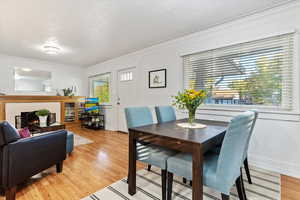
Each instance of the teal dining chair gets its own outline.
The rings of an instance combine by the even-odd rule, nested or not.
[[[244,167],[247,178],[249,184],[252,184],[252,181],[250,172],[249,168],[247,152],[245,152],[244,157]],[[249,111],[253,111],[255,114],[254,120],[251,128],[251,133],[250,131],[251,136],[252,136],[255,125],[258,115],[258,111],[253,109]],[[220,153],[222,142],[221,143],[221,144],[216,147],[216,148],[211,151],[213,151],[217,153]],[[246,148],[248,149],[248,145]]]
[[[214,152],[208,152],[204,155],[203,166],[203,184],[208,187],[210,187],[220,192],[223,200],[229,200],[230,190],[235,183],[238,191],[239,198],[243,200],[246,199],[246,195],[242,179],[241,167],[244,161],[244,156],[247,151],[255,118],[255,112],[251,111],[246,111],[232,119],[229,125],[224,138],[221,149],[219,154]],[[175,174],[187,178],[188,180],[192,180],[192,155],[187,153],[180,153],[167,159],[168,183],[167,200],[171,199],[172,192],[173,174]]]
[[[176,115],[173,107],[171,106],[156,106],[155,109],[158,123],[163,123],[173,121],[177,120],[176,119]]]
[[[149,169],[149,166],[153,165],[161,169],[162,185],[162,199],[165,200],[166,198],[166,182],[167,170],[166,172],[167,166],[167,159],[172,156],[176,154],[177,152],[170,150],[151,144],[143,143],[141,142],[137,142],[137,160],[138,160],[147,164]],[[125,108],[125,114],[127,123],[127,127],[130,128],[149,125],[153,124],[153,120],[151,112],[149,108],[147,107],[132,107],[128,108]]]
[[[157,118],[158,123],[163,123],[167,122],[174,121],[176,120],[176,116],[174,108],[171,106],[155,106],[155,110]],[[187,182],[186,178],[183,178],[183,183],[187,183]],[[151,168],[151,165],[148,165],[148,170],[152,169]],[[192,184],[191,180],[190,182],[190,186]]]
[[[176,119],[176,117],[175,112],[172,106],[155,106],[155,111],[157,118],[157,122],[159,123],[163,123],[173,121],[177,120]],[[148,165],[148,171],[152,170],[151,169],[151,165]]]

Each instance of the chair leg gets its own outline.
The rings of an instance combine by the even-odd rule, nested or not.
[[[146,170],[151,171],[151,165],[148,165],[148,169]]]
[[[244,185],[243,176],[242,172],[242,168],[240,169],[241,177],[241,182],[242,190],[244,197],[245,200],[247,200],[246,193]]]
[[[223,194],[224,193],[221,194],[222,200],[229,200],[230,196],[229,198],[229,195]]]
[[[129,181],[129,171],[127,177],[126,183],[127,182],[128,185]]]
[[[246,158],[244,161],[244,166],[247,177],[249,184],[252,184],[252,180],[251,179],[249,167],[248,163],[248,159]]]
[[[187,179],[183,177],[183,183],[186,184],[187,183]]]
[[[161,172],[162,189],[162,200],[166,200],[166,195],[167,185],[166,187],[167,181],[167,171],[162,169]]]
[[[236,182],[236,186],[238,193],[239,199],[241,200],[245,200],[245,196],[243,192],[242,183],[241,176],[237,178]]]
[[[13,187],[8,189],[7,188],[5,192],[6,200],[15,200],[16,198],[16,186]]]
[[[172,192],[173,180],[173,173],[168,172],[168,177],[167,178],[168,182],[167,187],[167,200],[171,200],[172,196]]]
[[[192,181],[189,182],[191,183],[189,183],[192,188]]]
[[[61,173],[63,169],[63,161],[60,162],[56,164],[56,169],[57,173]]]

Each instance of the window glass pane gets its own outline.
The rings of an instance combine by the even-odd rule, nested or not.
[[[91,90],[91,96],[94,97],[99,97],[99,102],[102,103],[109,103],[110,101],[110,73],[106,73],[108,74],[104,74],[100,75],[90,78]]]
[[[120,77],[120,81],[129,81],[133,80],[133,77],[132,72],[125,72],[121,74]]]

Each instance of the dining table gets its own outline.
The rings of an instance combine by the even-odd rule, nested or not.
[[[180,123],[184,123],[188,121],[187,119],[178,120],[164,123],[153,124],[139,127],[129,128],[129,162],[128,185],[128,193],[132,195],[136,194],[136,180],[137,142],[141,142],[145,144],[152,144],[181,152],[191,153],[192,157],[192,200],[203,200],[203,182],[202,177],[203,171],[203,161],[204,153],[210,149],[215,147],[225,134],[228,124],[228,122],[210,120],[202,120],[198,119],[194,121],[205,125],[205,128],[184,128],[178,125]]]

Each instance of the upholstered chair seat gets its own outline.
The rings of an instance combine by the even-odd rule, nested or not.
[[[177,152],[161,147],[154,145],[148,145],[144,146],[139,143],[137,145],[137,152],[138,152],[137,156],[137,160],[141,161],[150,165],[151,165],[155,166],[164,170],[166,170],[167,166],[167,159],[171,156],[175,155]],[[144,152],[139,149],[142,145],[143,147],[148,149]]]
[[[219,154],[213,152],[209,152],[205,154],[203,165],[203,184],[209,187],[214,188],[219,191],[223,193],[227,193],[230,188],[226,187],[229,184],[224,184],[224,181],[222,184],[218,184],[217,179],[217,165],[219,157]],[[175,156],[168,159],[168,171],[172,172],[178,176],[180,176],[184,177],[189,180],[192,180],[192,155],[188,153],[180,153]]]

